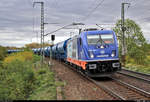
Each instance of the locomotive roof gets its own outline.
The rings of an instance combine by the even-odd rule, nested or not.
[[[99,33],[103,34],[108,33],[106,34],[111,33],[114,31],[112,30],[95,30],[93,31],[86,31],[82,32],[85,33],[92,34],[90,33],[94,34],[95,32],[95,34]]]

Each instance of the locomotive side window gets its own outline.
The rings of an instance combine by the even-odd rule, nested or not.
[[[98,43],[99,42],[103,42],[107,44],[113,44],[114,43],[114,39],[113,34],[97,34],[95,35],[87,35],[87,41],[89,45],[94,45]]]

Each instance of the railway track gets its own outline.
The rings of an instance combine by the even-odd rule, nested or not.
[[[145,74],[133,71],[125,69],[121,69],[123,70],[116,73],[120,74],[130,77],[143,81],[147,83],[150,83],[150,75],[149,74]]]
[[[122,99],[129,100],[149,100],[150,98],[150,97],[149,93],[146,92],[140,89],[139,89],[136,87],[121,81],[113,78],[109,78],[111,79],[113,79],[108,81],[102,82],[103,81],[99,82],[98,80],[98,84],[100,84],[104,86],[106,88],[110,90],[114,93],[117,93],[120,97],[121,95]]]
[[[139,95],[135,95],[133,94],[135,96],[134,98],[142,99],[142,98],[150,99],[150,92],[145,91],[145,90],[138,88],[139,87],[133,86],[133,85],[127,83],[117,79],[119,79],[111,78],[114,81],[122,85],[125,87],[129,89],[131,89],[129,91],[131,91],[131,90],[133,91],[136,92],[135,94],[137,94],[138,93]],[[139,97],[136,97],[139,96]],[[130,93],[130,92],[129,93]],[[142,96],[142,97],[141,97]],[[133,98],[133,97],[132,98]]]
[[[143,90],[135,86],[129,84],[123,81],[119,80],[116,78],[109,78],[109,80],[101,80],[93,79],[87,76],[83,73],[80,71],[76,69],[72,66],[69,65],[65,63],[62,63],[62,64],[76,72],[80,74],[78,75],[81,75],[81,78],[83,78],[87,80],[87,79],[91,82],[93,83],[98,87],[103,90],[113,98],[113,99],[118,100],[150,100],[150,93]]]
[[[93,83],[98,87],[99,87],[103,90],[114,98],[114,99],[119,100],[125,100],[125,98],[124,98],[118,94],[114,92],[102,85],[97,82],[97,81],[90,78],[83,73],[81,71],[77,70],[71,66],[64,63],[63,63],[65,66],[70,68],[74,71],[78,73],[78,74],[82,76],[82,78],[87,79],[85,80],[89,79],[88,80]]]
[[[112,79],[108,81],[108,80],[104,82],[102,81],[97,80],[90,78],[84,74],[80,71],[77,71],[76,69],[69,65],[65,64],[64,65],[68,67],[69,67],[73,70],[79,73],[80,73],[80,75],[84,78],[85,78],[92,82],[98,87],[99,87],[104,90],[104,91],[110,95],[115,99],[120,100],[140,100],[138,99],[143,100],[149,100],[150,98],[150,93],[143,90],[139,88],[124,82],[114,78],[109,78]],[[120,89],[116,91],[116,90],[113,89]]]

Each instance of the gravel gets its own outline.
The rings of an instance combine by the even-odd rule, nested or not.
[[[140,80],[133,78],[129,77],[116,73],[113,77],[125,82],[132,85],[142,89],[148,92],[150,92],[150,84]]]
[[[121,85],[116,82],[112,80],[108,80],[110,81],[106,81],[100,82],[100,84],[105,86],[106,87],[110,90],[111,90],[116,93],[118,94],[127,100],[148,100],[148,98],[145,98],[147,97],[141,95],[136,92],[131,90],[131,89],[126,88],[125,86]]]
[[[61,80],[66,82],[66,84],[63,89],[63,94],[65,95],[63,95],[65,100],[113,100],[113,97],[109,95],[100,88],[96,86],[96,85],[89,81],[85,79],[77,73],[74,71],[65,66],[59,62],[55,60],[53,60],[53,64],[54,64],[52,68],[52,69],[59,78]]]

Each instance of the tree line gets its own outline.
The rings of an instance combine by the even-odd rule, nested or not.
[[[126,54],[126,62],[144,65],[148,65],[150,62],[150,44],[148,44],[148,43],[145,38],[144,39],[143,33],[140,27],[135,21],[128,19],[126,19],[125,22],[125,29],[126,27],[125,36],[125,43],[126,47],[125,45],[126,52],[125,50]],[[114,28],[113,29],[118,37],[119,45],[119,54],[121,57],[122,45],[121,47],[122,39],[122,35],[123,37],[121,26],[121,20],[118,20]]]

